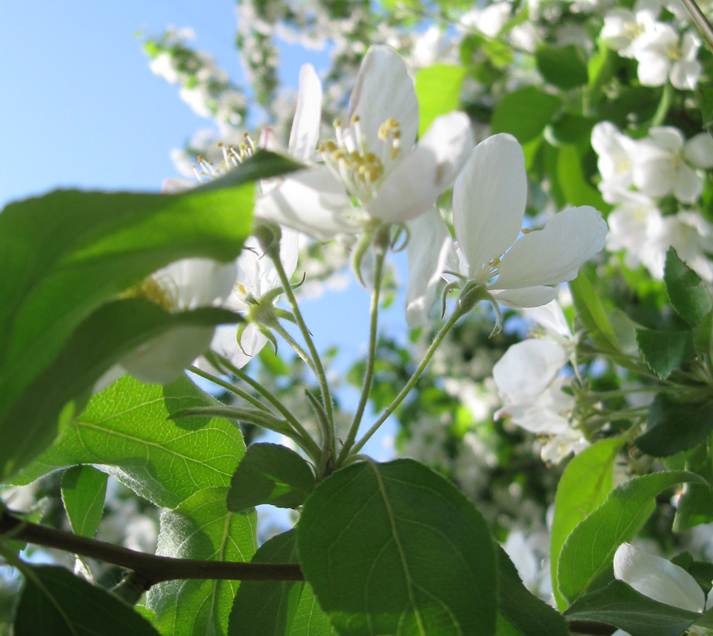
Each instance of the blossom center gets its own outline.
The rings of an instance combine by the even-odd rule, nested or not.
[[[192,164],[193,173],[201,184],[204,180],[204,177],[210,180],[223,175],[241,164],[255,153],[256,147],[249,133],[245,133],[241,142],[236,146],[230,145],[226,146],[219,142],[217,145],[223,156],[223,160],[217,165],[209,161],[202,155],[197,155],[197,164]]]
[[[319,146],[318,150],[332,173],[344,183],[347,189],[363,206],[375,197],[385,176],[389,171],[392,164],[398,160],[401,151],[400,140],[401,133],[399,123],[392,117],[383,122],[378,131],[380,146],[378,154],[367,148],[366,137],[362,134],[359,115],[354,115],[348,128],[344,128],[339,120],[334,120],[335,139],[329,140]]]
[[[174,281],[167,277],[158,277],[154,275],[148,277],[136,285],[128,289],[122,294],[122,298],[142,298],[150,301],[158,305],[168,312],[175,313],[179,309],[178,305],[177,294]]]

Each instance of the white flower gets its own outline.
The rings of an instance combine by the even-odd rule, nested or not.
[[[660,232],[663,217],[650,198],[635,192],[628,192],[624,202],[610,213],[607,219],[610,231],[607,236],[606,247],[609,251],[625,250],[625,265],[633,270],[642,263],[647,264],[657,260],[659,248],[656,244],[656,238]]]
[[[663,277],[666,252],[670,246],[675,248],[679,256],[683,260],[702,278],[708,282],[713,282],[713,263],[707,255],[713,251],[713,225],[696,212],[688,211],[682,211],[677,214],[663,217],[657,232],[652,238],[651,259],[645,263],[653,276],[659,279]]]
[[[602,179],[599,187],[605,201],[609,203],[618,203],[621,199],[621,193],[629,189],[633,183],[633,160],[636,155],[637,142],[622,133],[609,121],[597,123],[592,130],[591,141],[592,147],[598,155],[598,169]]]
[[[656,0],[637,0],[633,11],[619,7],[609,10],[604,17],[604,22],[600,37],[605,44],[611,49],[618,52],[621,56],[630,58],[634,56],[631,45],[640,36],[644,33],[647,28],[651,28],[660,10],[660,2]]]
[[[415,147],[418,128],[418,106],[413,82],[402,59],[387,46],[371,46],[363,60],[351,97],[347,123],[335,122],[335,139],[321,144],[319,150],[325,165],[289,176],[279,186],[256,202],[256,215],[300,230],[320,240],[327,240],[339,233],[360,231],[364,223],[399,223],[415,218],[432,208],[438,196],[454,179],[473,143],[469,120],[464,113],[455,112],[437,119]],[[297,113],[290,138],[304,139],[303,148],[317,141],[319,119],[315,115],[321,107],[321,89],[312,81],[300,85]],[[360,208],[352,206],[352,197],[358,201]]]
[[[628,543],[623,543],[617,550],[614,557],[614,574],[617,579],[626,583],[641,594],[661,603],[693,612],[702,613],[711,602],[710,595],[708,601],[700,586],[688,572],[666,559],[649,554]]]

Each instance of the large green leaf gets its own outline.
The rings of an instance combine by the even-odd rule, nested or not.
[[[581,47],[570,45],[559,47],[547,44],[540,44],[537,48],[535,53],[538,69],[547,82],[565,90],[586,84],[588,80],[587,62]]]
[[[651,370],[662,379],[666,379],[671,373],[675,369],[683,363],[693,358],[696,354],[692,330],[674,331],[656,331],[637,328],[636,335],[637,344],[642,357]]]
[[[257,548],[255,514],[234,514],[228,511],[225,504],[227,488],[211,488],[198,491],[174,510],[165,512],[161,517],[159,538],[156,554],[164,556],[211,561],[249,562]],[[155,586],[149,591],[148,606],[155,611],[157,628],[167,636],[221,636],[227,633],[228,619],[239,582],[222,580],[173,580]]]
[[[701,616],[697,613],[655,601],[639,593],[626,584],[617,580],[610,583],[606,586],[576,600],[564,614],[570,620],[595,621],[606,623],[624,630],[633,636],[679,636]]]
[[[285,508],[295,508],[301,505],[314,488],[315,484],[314,474],[306,461],[293,451],[283,446],[274,444],[253,444],[248,447],[245,457],[241,461],[232,479],[227,501],[228,509],[237,512],[262,504],[269,504]]]
[[[614,554],[621,543],[632,540],[655,508],[655,496],[664,490],[679,483],[688,482],[706,483],[704,479],[697,475],[683,471],[673,471],[652,474],[632,479],[620,485],[611,492],[604,503],[577,525],[564,544],[558,561],[557,578],[560,592],[570,603],[589,591],[596,579],[611,569]]]
[[[550,548],[550,558],[553,588],[558,607],[563,609],[568,605],[558,590],[556,578],[558,560],[563,545],[574,528],[605,501],[613,485],[613,469],[616,456],[625,442],[624,438],[619,437],[599,441],[572,459],[567,466],[558,484],[555,501]]]
[[[709,399],[702,399],[684,402],[669,398],[666,394],[660,393],[655,398],[650,407],[646,432],[638,437],[635,442],[638,447],[647,454],[657,457],[666,457],[683,450],[687,450],[703,442],[713,431],[713,402]]]
[[[713,308],[713,301],[709,292],[699,276],[684,263],[678,256],[674,248],[670,247],[667,253],[664,274],[664,279],[668,296],[671,304],[678,314],[691,325],[697,325]]]
[[[604,201],[600,192],[593,187],[583,172],[580,154],[575,145],[569,144],[560,148],[557,158],[557,177],[564,196],[570,205],[578,206],[589,205],[605,212],[611,209],[611,206]]]
[[[415,85],[419,108],[419,136],[422,137],[436,118],[456,110],[460,105],[460,94],[466,71],[463,67],[452,65],[435,65],[421,70],[416,74]]]
[[[90,466],[76,466],[66,471],[62,477],[61,486],[61,496],[74,534],[92,538],[95,534],[102,517],[108,476],[104,473]]]
[[[498,634],[505,631],[504,623],[510,627],[509,633],[518,636],[569,636],[569,631],[565,621],[562,616],[546,603],[533,595],[525,588],[514,565],[503,549],[498,548],[498,607],[499,611]]]
[[[295,581],[242,581],[230,615],[229,636],[330,636],[336,636],[336,632],[317,602],[309,583]],[[297,563],[295,540],[296,531],[292,530],[274,537],[262,545],[252,560],[253,563]]]
[[[580,271],[577,278],[569,283],[573,301],[579,319],[587,330],[588,334],[596,345],[605,352],[618,352],[619,348],[618,342],[600,299],[596,291],[584,273]]]
[[[505,132],[513,134],[522,144],[537,137],[552,120],[561,103],[559,98],[533,86],[528,86],[506,95],[495,108],[491,122],[492,133]]]
[[[17,609],[15,620],[15,636],[128,636],[159,636],[155,628],[130,606],[104,590],[74,576],[64,568],[55,566],[35,566],[17,563],[25,578],[25,585]]]
[[[215,404],[214,400],[202,392],[185,376],[167,386],[144,384],[126,375],[93,398],[82,415],[68,424],[55,443],[16,478],[15,483],[28,483],[49,472],[78,464],[94,464],[111,473],[141,496],[158,505],[173,508],[199,490],[214,487],[227,487],[245,449],[239,429],[226,420],[201,417],[188,417],[175,421],[168,418],[179,409]]]
[[[495,631],[497,607],[494,547],[483,518],[466,498],[449,482],[425,466],[411,460],[398,460],[385,464],[359,463],[338,471],[319,484],[305,503],[297,531],[299,561],[308,582],[312,585],[321,606],[342,635],[392,634],[397,636],[426,635],[492,636]]]

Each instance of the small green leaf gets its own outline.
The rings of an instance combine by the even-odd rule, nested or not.
[[[670,247],[667,253],[664,274],[664,279],[668,296],[672,306],[678,314],[692,326],[698,325],[713,308],[713,299],[699,276],[684,263],[678,256],[674,248]]]
[[[580,153],[575,145],[569,144],[560,147],[557,159],[557,175],[560,187],[568,203],[575,206],[589,205],[605,212],[611,209],[611,206],[604,201],[601,194],[590,182],[584,174],[582,167]]]
[[[637,329],[636,334],[637,343],[641,356],[649,368],[661,379],[666,379],[671,373],[675,369],[685,362],[693,358],[696,354],[692,330],[680,331],[657,331],[641,329]]]
[[[604,503],[577,525],[565,542],[558,561],[557,578],[560,592],[570,603],[588,592],[597,578],[611,570],[614,555],[619,545],[633,539],[655,508],[655,496],[664,490],[679,483],[688,482],[706,483],[700,476],[684,471],[675,471],[651,474],[632,479],[612,490]]]
[[[257,548],[255,513],[237,515],[228,511],[225,504],[227,488],[212,488],[198,491],[174,510],[164,512],[161,517],[159,538],[156,555],[210,561],[250,562]],[[156,625],[162,633],[174,636],[215,635],[225,634],[228,626],[228,619],[240,582],[223,580],[173,580],[153,586],[148,594],[148,606],[155,611]]]
[[[584,53],[581,48],[574,45],[569,45],[560,47],[547,44],[540,44],[535,52],[538,69],[547,82],[565,90],[586,84],[588,80],[587,62]]]
[[[90,466],[76,466],[68,470],[63,474],[61,484],[61,495],[73,532],[79,535],[90,538],[94,536],[102,517],[108,476],[104,473]]]
[[[587,330],[588,334],[596,345],[605,352],[618,352],[619,348],[617,339],[596,291],[584,273],[580,271],[577,278],[569,283],[574,305],[577,312],[577,316]]]
[[[74,576],[63,567],[42,565],[34,566],[25,563],[18,564],[25,579],[25,585],[17,609],[14,628],[15,636],[127,636],[160,636],[155,628],[130,606],[104,590]]]
[[[417,72],[415,82],[415,87],[419,108],[419,138],[423,136],[436,118],[458,109],[460,105],[460,96],[462,85],[466,74],[465,67],[441,64],[425,68]]]
[[[232,478],[227,503],[229,511],[238,512],[262,504],[269,504],[284,508],[295,508],[301,505],[314,488],[315,484],[314,474],[306,461],[293,451],[281,445],[269,444],[251,444]]]
[[[569,462],[559,482],[556,494],[550,544],[550,560],[554,595],[559,609],[563,609],[568,605],[558,590],[556,578],[559,555],[566,540],[574,528],[605,501],[613,485],[613,468],[618,453],[626,440],[620,437],[600,441],[586,449]]]
[[[54,470],[85,463],[112,467],[111,472],[125,485],[158,506],[173,508],[200,489],[215,487],[227,487],[244,451],[244,446],[239,429],[228,421],[216,418],[196,417],[182,418],[178,423],[168,418],[179,409],[216,404],[214,400],[201,391],[185,376],[167,386],[143,384],[129,376],[124,376],[92,399],[81,416],[67,424],[55,443],[14,479],[17,484],[26,484]]]
[[[568,620],[594,621],[606,623],[623,630],[634,636],[679,636],[699,618],[700,614],[656,601],[641,594],[625,583],[616,580],[604,587],[576,600],[564,614]]]
[[[635,442],[636,446],[646,453],[656,457],[665,457],[692,448],[705,440],[713,430],[713,401],[706,399],[686,402],[674,400],[663,393],[658,393],[650,407],[646,432],[637,438]]]
[[[534,86],[528,86],[506,95],[495,108],[491,122],[491,133],[505,132],[512,133],[522,144],[537,137],[552,120],[561,104],[560,98],[549,94]]]
[[[674,532],[682,532],[698,525],[707,524],[713,522],[713,493],[709,487],[698,484],[688,484],[679,499],[674,520],[673,529]]]
[[[514,634],[525,636],[569,636],[569,631],[565,621],[562,616],[546,603],[533,595],[525,588],[514,565],[505,551],[500,547],[497,552],[498,556],[498,584],[499,634],[500,632],[500,619],[504,619],[515,630]]]
[[[319,484],[307,500],[297,529],[299,561],[308,582],[312,585],[320,605],[343,636],[382,634],[405,636],[428,634],[468,636],[491,636],[495,631],[497,608],[494,547],[484,520],[474,507],[452,484],[423,465],[411,460],[397,460],[386,464],[368,462],[355,464],[336,472]]]

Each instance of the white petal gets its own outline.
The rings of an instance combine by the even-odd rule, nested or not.
[[[695,167],[707,169],[713,168],[713,140],[708,133],[703,132],[696,135],[686,142],[684,152],[684,156],[687,161]]]
[[[614,557],[614,573],[616,578],[623,581],[640,593],[654,600],[683,609],[695,612],[702,612],[705,607],[705,597],[703,591],[690,574],[678,566],[665,559],[651,555],[625,542],[617,550]]]
[[[558,284],[575,278],[579,268],[583,263],[603,249],[607,232],[607,226],[600,212],[588,205],[563,211],[551,218],[542,230],[532,232],[520,238],[503,258],[498,278],[493,285],[493,289],[509,289]]]
[[[465,114],[456,112],[437,119],[415,149],[409,152],[388,176],[382,185],[376,198],[366,206],[370,215],[387,223],[402,222],[418,217],[434,205],[438,197],[452,182],[465,162],[473,145],[471,128],[469,120]]]
[[[177,299],[177,310],[184,311],[199,307],[220,305],[228,297],[236,281],[237,271],[235,263],[221,263],[212,259],[204,258],[189,258],[177,261],[155,273],[153,277]]]
[[[533,397],[545,391],[558,374],[568,359],[567,353],[564,348],[553,340],[545,339],[532,339],[523,341],[511,346],[493,368],[493,377],[500,393],[506,403],[518,403]]]
[[[285,179],[280,185],[268,194],[258,198],[255,205],[255,216],[300,230],[319,240],[328,240],[340,233],[354,233],[361,227],[348,218],[355,211],[345,191],[342,183],[335,179],[327,167],[299,172]]]
[[[193,189],[199,185],[195,182],[187,179],[175,177],[164,179],[161,189],[161,193],[166,194],[179,194]]]
[[[378,137],[378,129],[387,120],[393,117],[400,125],[402,147],[407,150],[415,143],[418,127],[418,104],[413,80],[409,75],[405,64],[401,57],[391,48],[383,45],[376,45],[369,48],[362,62],[355,85],[350,97],[349,117],[359,116],[361,129],[366,139],[366,146],[373,152],[381,146]]]
[[[668,126],[662,126],[658,127],[652,127],[649,131],[649,135],[657,147],[670,152],[676,152],[683,148],[685,139],[681,131],[674,127]]]
[[[702,189],[702,184],[694,170],[685,164],[681,164],[678,168],[673,186],[673,194],[678,200],[684,203],[694,203],[700,196]]]
[[[482,267],[505,252],[516,239],[522,226],[527,196],[527,183],[523,151],[515,138],[507,134],[498,134],[487,139],[476,146],[462,171],[456,180],[453,193],[454,225],[456,237],[468,265],[468,275],[472,278],[478,278]]]
[[[558,295],[558,290],[556,287],[544,286],[535,286],[525,288],[500,290],[491,292],[497,302],[507,307],[516,308],[526,308],[539,307],[551,302]]]
[[[543,328],[555,334],[568,338],[572,338],[572,333],[559,302],[553,300],[545,305],[533,307],[528,309],[524,312],[526,316],[536,321]]]
[[[438,285],[449,254],[453,249],[453,243],[449,230],[434,207],[418,218],[408,222],[409,240],[406,247],[407,253],[409,273],[406,301],[406,317],[409,327],[418,327],[427,325],[431,308],[435,300]]]
[[[299,78],[299,87],[295,113],[292,125],[287,151],[298,159],[307,160],[311,158],[317,144],[319,137],[321,118],[322,90],[321,83],[312,65],[307,63],[301,67]]]
[[[211,349],[229,359],[232,364],[238,368],[242,368],[251,360],[253,356],[257,355],[268,341],[266,336],[261,333],[256,325],[251,323],[245,326],[242,336],[240,345],[238,345],[237,338],[237,327],[232,325],[217,328],[211,344]]]

